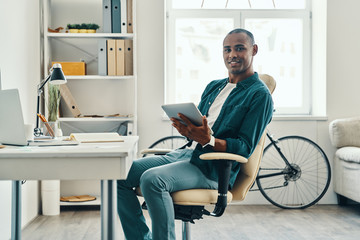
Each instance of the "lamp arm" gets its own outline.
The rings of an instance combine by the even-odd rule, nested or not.
[[[38,88],[37,94],[37,98],[36,121],[36,126],[34,130],[34,134],[37,138],[38,137],[41,135],[41,129],[39,127],[39,118],[37,114],[41,113],[40,112],[40,98],[42,91],[42,90],[46,83],[50,80],[51,76],[51,68],[50,73],[43,81],[39,83]]]
[[[39,96],[42,92],[42,89],[49,80],[50,80],[51,76],[51,72],[52,68],[50,71],[50,74],[41,82],[40,83],[38,86],[38,94]]]

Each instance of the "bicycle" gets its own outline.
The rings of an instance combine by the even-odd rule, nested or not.
[[[253,189],[255,184],[250,191],[259,191],[269,202],[278,207],[286,209],[303,209],[311,206],[317,203],[325,194],[329,186],[331,178],[331,171],[329,162],[326,155],[319,145],[307,138],[295,135],[282,137],[278,139],[274,139],[268,132],[266,134],[270,142],[264,149],[263,156],[256,180],[257,189]],[[170,136],[159,139],[148,148],[160,148],[176,149],[187,143],[186,137],[181,136]]]

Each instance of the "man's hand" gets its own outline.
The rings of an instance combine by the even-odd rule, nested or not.
[[[203,145],[207,144],[210,140],[210,135],[211,131],[208,125],[207,120],[205,116],[203,116],[202,120],[202,124],[201,126],[197,126],[192,123],[186,116],[180,113],[178,115],[186,125],[185,125],[178,120],[174,118],[169,119],[173,122],[172,126],[173,126],[177,129],[180,134]]]

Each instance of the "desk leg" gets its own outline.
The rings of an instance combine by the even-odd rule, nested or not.
[[[114,180],[101,180],[101,239],[104,240],[111,240],[115,239],[115,227],[114,225],[116,221],[116,201],[114,201],[116,197],[116,181]]]
[[[11,240],[20,240],[21,238],[21,181],[15,180],[13,181],[12,182],[12,202],[11,223]]]

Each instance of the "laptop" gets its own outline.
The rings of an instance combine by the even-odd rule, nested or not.
[[[20,99],[18,89],[11,89],[7,90],[0,90],[0,143],[9,145],[30,146],[48,146],[71,145],[76,145],[80,143],[73,141],[65,141],[60,139],[40,140],[32,140],[28,141],[26,138],[26,133],[22,111]]]

